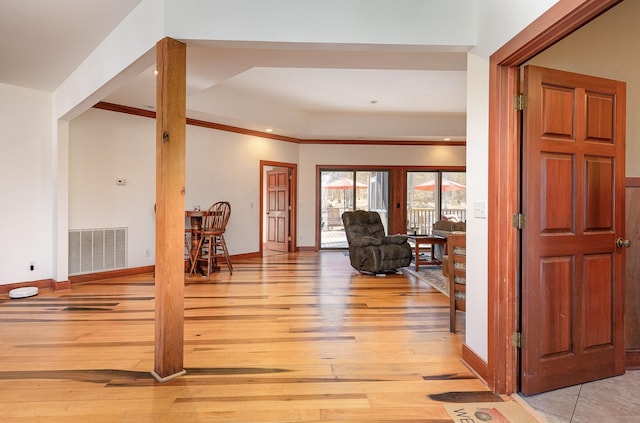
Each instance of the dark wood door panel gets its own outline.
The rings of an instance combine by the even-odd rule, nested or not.
[[[268,191],[267,195],[268,199],[268,201],[267,206],[268,210],[276,210],[277,208],[277,192],[272,191]]]
[[[540,198],[541,204],[540,229],[541,233],[566,233],[574,231],[575,224],[574,213],[575,207],[573,203],[574,195],[575,166],[573,154],[562,154],[543,152],[541,156],[541,183]]]
[[[286,243],[287,241],[287,219],[281,216],[280,215],[277,219],[277,233],[276,242],[281,243]]]
[[[556,86],[542,85],[542,129],[540,134],[541,138],[551,138],[567,140],[573,140],[575,125],[573,111],[573,106],[575,102],[574,94],[574,90],[570,88]]]
[[[607,93],[602,93],[586,92],[586,113],[587,117],[586,140],[600,142],[613,143],[614,139],[614,126],[615,96]]]
[[[572,331],[571,318],[573,307],[570,294],[573,290],[574,272],[574,257],[570,256],[562,257],[547,257],[541,260],[540,267],[541,271],[540,280],[540,299],[543,306],[540,316],[540,328],[541,348],[538,355],[542,358],[546,358],[560,354],[568,354],[572,352]]]
[[[267,216],[267,242],[276,242],[277,238],[276,240],[277,225],[276,221],[275,216]]]
[[[606,230],[613,231],[614,215],[614,206],[615,196],[613,195],[615,187],[614,168],[613,157],[585,157],[585,182],[584,195],[586,203],[584,229],[585,232]]]
[[[613,265],[614,257],[610,254],[585,255],[584,264],[582,289],[585,294],[581,296],[582,300],[580,315],[583,324],[582,331],[584,338],[582,348],[586,349],[604,345],[612,346],[614,341],[612,328],[615,326],[613,310],[614,306],[613,295]]]
[[[282,212],[287,210],[288,206],[288,196],[286,192],[284,191],[278,191],[277,194],[277,204],[275,210]]]

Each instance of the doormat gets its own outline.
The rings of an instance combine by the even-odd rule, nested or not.
[[[501,402],[467,403],[454,403],[444,404],[445,409],[455,423],[481,423],[485,422],[496,423],[537,423],[541,421],[531,414],[521,405],[517,402],[512,400],[511,401]]]
[[[403,270],[406,274],[410,274],[427,283],[448,297],[449,296],[448,287],[448,278],[443,275],[441,266],[421,266],[418,272],[414,269],[416,265],[412,264],[408,267],[403,268]]]

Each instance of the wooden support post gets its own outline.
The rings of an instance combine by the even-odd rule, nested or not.
[[[186,104],[186,45],[170,38],[165,38],[157,43],[156,49],[157,53],[156,148],[156,251],[155,284],[155,362],[153,376],[158,380],[163,382],[186,373],[183,368],[184,320],[184,249],[185,198]]]

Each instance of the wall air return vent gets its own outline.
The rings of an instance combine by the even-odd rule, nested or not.
[[[117,269],[122,269],[127,267],[127,250],[128,228],[105,228],[101,229],[91,229],[69,230],[69,275],[74,275],[112,270]]]

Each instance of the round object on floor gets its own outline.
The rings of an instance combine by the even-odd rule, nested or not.
[[[38,294],[38,288],[36,287],[23,287],[19,288],[16,288],[9,291],[9,297],[14,299],[23,298],[34,296]]]

